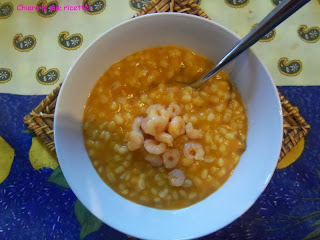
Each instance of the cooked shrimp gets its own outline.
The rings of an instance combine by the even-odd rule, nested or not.
[[[151,118],[144,118],[144,119],[141,124],[141,127],[144,132],[153,136],[157,135],[165,131],[166,127],[167,127],[168,121],[163,118],[164,117],[155,116]]]
[[[127,144],[128,148],[130,151],[134,151],[142,147],[144,142],[144,138],[142,133],[137,131],[131,131],[129,134],[128,138],[128,142]]]
[[[135,131],[141,132],[141,124],[144,118],[142,117],[136,117],[133,122],[132,126],[132,130]]]
[[[165,152],[166,148],[167,147],[165,143],[160,143],[152,139],[148,139],[144,141],[144,146],[145,148],[149,153],[159,155]]]
[[[175,169],[171,171],[168,175],[169,180],[171,185],[174,186],[178,187],[183,185],[184,181],[185,181],[185,177],[184,173],[180,170],[179,169]]]
[[[167,109],[168,114],[169,112],[170,118],[172,118],[176,116],[180,116],[181,114],[181,108],[178,104],[174,103],[170,103]]]
[[[151,105],[147,108],[146,113],[149,114],[153,111],[156,110],[160,110],[158,109],[165,108],[160,104],[154,104],[152,105]]]
[[[172,147],[173,145],[173,137],[169,134],[165,132],[161,133],[157,135],[155,135],[155,140],[159,141],[160,142],[166,143],[168,146]]]
[[[198,143],[194,142],[189,142],[185,144],[184,149],[184,154],[186,158],[192,158],[196,160],[204,160],[204,151],[202,145]]]
[[[170,116],[168,112],[162,105],[158,104],[154,104],[154,105],[149,106],[146,111],[147,115],[148,118],[159,117],[161,117],[168,122]]]
[[[178,150],[176,149],[172,149],[165,151],[163,155],[162,156],[163,161],[165,168],[169,168],[167,169],[174,168],[176,166],[180,158],[180,154]]]
[[[202,133],[201,129],[194,129],[192,124],[190,121],[187,125],[186,123],[186,133],[187,137],[189,137],[191,139],[199,139],[203,137],[203,133]]]
[[[149,162],[152,166],[157,167],[163,166],[162,165],[163,162],[162,159],[159,155],[150,154],[146,154],[145,158],[144,159]]]
[[[168,126],[168,130],[169,134],[173,136],[173,138],[175,138],[184,134],[185,132],[185,124],[183,118],[180,116],[175,116],[170,122]]]

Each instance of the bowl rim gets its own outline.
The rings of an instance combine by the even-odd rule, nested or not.
[[[72,71],[75,67],[79,61],[88,50],[93,47],[95,43],[114,30],[123,26],[131,22],[140,21],[143,19],[155,18],[160,17],[164,15],[171,16],[180,16],[186,18],[192,18],[212,24],[221,29],[227,32],[240,41],[241,37],[229,29],[219,23],[209,19],[206,19],[202,17],[189,14],[181,13],[157,13],[149,14],[129,19],[122,22],[110,28],[101,34],[88,45],[81,53],[76,59],[69,69],[65,77],[64,82],[66,82],[69,78]],[[242,209],[241,214],[239,215],[231,221],[229,221],[218,228],[201,232],[197,231],[197,235],[187,236],[182,234],[182,237],[179,237],[179,239],[185,239],[190,238],[201,237],[210,234],[219,230],[223,228],[237,219],[247,211],[257,200],[263,192],[269,183],[272,177],[276,167],[278,161],[274,161],[273,167],[268,176],[267,179],[265,179],[263,188],[258,191],[260,193],[255,196],[251,202],[247,204],[247,207]],[[145,239],[151,239],[149,234],[142,236],[135,233],[129,233],[109,222],[104,219],[101,219],[100,214],[92,210],[94,210],[90,205],[83,201],[83,205],[93,214],[100,219],[106,224],[111,227],[123,233],[132,235],[132,236]],[[252,49],[248,49],[256,58],[266,72],[267,75],[271,82],[272,89],[277,93],[277,88],[269,71],[266,66],[260,58],[256,55]],[[60,93],[57,98],[55,113],[55,117],[57,116],[60,110],[60,104],[64,89],[65,84],[62,84],[60,91]],[[56,148],[57,156],[61,158],[60,149],[60,144],[57,144],[57,134],[56,130],[58,129],[57,124],[57,119],[54,123],[54,136]],[[280,121],[281,127],[283,124],[283,120],[279,95],[277,94],[277,108],[280,109],[278,117]],[[63,161],[60,164],[62,170],[68,183],[71,183],[68,180],[68,174],[65,174],[66,169],[65,169]],[[73,190],[74,189],[73,184],[69,184],[71,189],[79,200],[81,201],[79,197],[81,194],[78,192]],[[278,137],[280,143],[282,143],[282,134],[283,134],[282,130]],[[281,150],[281,144],[279,144],[278,149],[279,155]],[[199,203],[189,206],[188,208],[191,208]],[[173,210],[176,211],[185,210],[184,209]],[[152,239],[158,239],[154,235]],[[169,211],[167,210],[159,210],[162,211]],[[199,201],[201,202],[205,200]]]

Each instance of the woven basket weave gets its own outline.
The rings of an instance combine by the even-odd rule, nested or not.
[[[200,16],[205,18],[209,18],[205,12],[197,5],[199,4],[194,3],[194,0],[152,0],[146,7],[136,14],[136,16],[140,16],[146,14],[160,12],[176,12],[192,14]]]
[[[28,128],[35,132],[36,135],[40,138],[50,151],[55,152],[55,149],[53,132],[54,110],[55,110],[56,100],[60,90],[61,84],[50,94],[34,109],[24,118],[24,122],[28,125]],[[280,161],[309,131],[310,127],[299,113],[296,107],[293,107],[285,97],[279,92],[283,113],[283,140],[281,152],[279,158]],[[203,10],[192,0],[152,0],[146,7],[135,15],[139,16],[150,13],[163,12],[182,12],[197,15],[205,18],[209,18]]]

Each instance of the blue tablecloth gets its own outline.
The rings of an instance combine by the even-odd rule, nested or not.
[[[305,140],[305,149],[300,158],[287,168],[276,170],[269,185],[257,201],[243,216],[223,229],[202,239],[269,239],[320,239],[320,105],[320,87],[309,87],[279,87],[280,90],[293,105],[299,107],[301,114],[311,126],[311,130]],[[33,170],[28,158],[32,135],[23,132],[26,128],[22,118],[46,96],[27,96],[7,94],[0,94],[0,134],[15,150],[15,156],[9,176],[0,186],[0,239],[4,240],[35,239],[79,239],[81,227],[75,215],[74,206],[76,198],[71,190],[47,181],[52,172],[52,169]],[[127,236],[105,225],[98,230],[88,235],[85,239],[128,239]]]

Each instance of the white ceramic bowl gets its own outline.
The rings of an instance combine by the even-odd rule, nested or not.
[[[139,238],[150,239],[187,239],[199,237],[219,230],[243,214],[256,200],[266,187],[274,171],[279,156],[282,139],[282,111],[276,88],[271,77],[266,68],[256,56],[250,51],[245,52],[225,69],[239,90],[247,110],[249,126],[247,140],[247,148],[233,174],[229,179],[220,189],[204,200],[187,208],[176,210],[159,210],[136,204],[123,198],[117,194],[101,180],[91,163],[84,147],[81,124],[85,104],[89,94],[99,77],[115,62],[141,49],[164,45],[177,45],[188,48],[213,60],[217,61],[233,47],[241,38],[224,27],[212,21],[185,14],[167,13],[148,15],[128,20],[104,33],[87,48],[77,60],[68,73],[60,92],[55,111],[54,134],[57,154],[63,172],[71,188],[79,199],[91,212],[108,225],[122,232]]]

